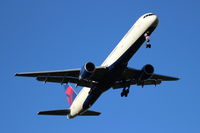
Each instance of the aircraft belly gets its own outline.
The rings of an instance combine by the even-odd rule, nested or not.
[[[126,52],[131,46],[135,44],[135,43],[142,35],[148,28],[148,26],[139,27],[138,25],[135,25],[131,32],[127,35],[120,41],[116,47],[116,49],[113,49],[116,51],[113,51],[110,55],[105,61],[102,65],[109,66],[115,62],[120,57],[125,53],[123,52]]]
[[[71,115],[75,116],[80,114],[91,107],[95,102],[101,95],[104,92],[110,88],[115,81],[119,77],[126,67],[128,62],[130,59],[136,52],[141,46],[144,42],[145,40],[144,33],[148,31],[150,35],[153,32],[157,25],[152,23],[154,21],[148,22],[143,21],[142,23],[140,19],[131,28],[128,32],[122,39],[111,53],[102,64],[101,66],[107,66],[109,71],[101,78],[103,79],[99,81],[98,85],[94,86],[91,88],[84,87],[80,93],[75,100],[73,104],[72,109]]]
[[[117,79],[117,76],[118,78],[120,74],[121,76],[121,71],[122,73],[125,67],[123,69],[122,67],[118,68],[117,67],[111,70],[107,73],[104,76],[97,86],[93,86],[90,91],[89,94],[86,99],[83,105],[83,109],[87,109],[91,107],[101,95],[101,94],[109,89],[110,89],[113,84]]]
[[[83,105],[83,109],[85,110],[91,107],[96,101],[100,96],[102,93],[93,93],[95,94],[90,94],[85,101]]]
[[[149,33],[151,34],[156,27],[157,25],[157,21],[152,23],[152,21],[142,21],[139,19],[131,28],[128,32],[122,39],[111,53],[102,64],[102,66],[110,66],[114,63],[118,61],[123,55],[124,57],[124,53],[127,53],[127,51],[131,52],[131,57],[127,59],[129,60],[132,56],[140,47],[144,42],[145,41],[145,37],[142,35],[147,31],[151,32]]]
[[[96,86],[91,87],[93,88],[83,87],[83,88],[77,96],[72,104],[70,108],[70,115],[67,117],[72,118],[80,114],[91,107],[96,101],[100,96],[101,94],[110,88],[115,79],[109,76],[113,75],[110,72],[109,74],[104,76],[105,77],[101,79],[103,80]],[[112,73],[116,73],[115,74],[117,73],[113,71]]]
[[[89,92],[91,88],[85,87],[83,87],[83,89],[81,91],[74,100],[71,106],[70,107],[70,116],[73,117],[77,116],[79,114],[84,111],[86,110],[83,110],[83,105],[88,96]]]

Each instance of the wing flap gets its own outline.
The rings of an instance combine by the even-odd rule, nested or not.
[[[145,80],[144,82],[140,83],[138,83],[134,80],[122,82],[116,82],[112,87],[113,89],[117,89],[127,87],[131,85],[133,85],[137,84],[138,86],[151,85],[157,85],[161,83],[161,81],[159,80],[153,80],[149,79],[151,80]]]
[[[137,84],[138,86],[151,85],[155,85],[159,84],[163,81],[174,81],[179,80],[179,78],[168,76],[156,74],[154,74],[148,79],[142,82],[137,82],[140,76],[141,72],[141,70],[139,70],[132,68],[126,68],[122,74],[121,77],[118,78],[118,82],[117,80],[112,86],[113,89],[115,89],[127,87],[131,85]]]
[[[132,79],[136,79],[140,76],[141,70],[139,70],[131,68],[126,68],[128,69],[125,69],[124,73],[122,75],[121,79],[125,79],[128,80]],[[153,74],[151,78],[149,79],[155,80],[168,81],[172,81],[179,80],[179,78],[168,76],[157,74]]]
[[[132,68],[126,68],[124,72],[120,78],[120,79],[124,79],[128,80],[132,79],[136,79],[140,76],[141,70],[139,70]],[[168,76],[157,74],[153,74],[151,78],[149,78],[153,80],[153,79],[157,80],[166,81],[172,81],[179,80],[179,78]]]
[[[149,79],[151,80],[145,80],[144,82],[136,84],[139,86],[150,85],[157,85],[161,83],[161,80],[153,80]]]
[[[101,78],[105,73],[107,69],[105,68],[107,67],[103,67],[99,66],[101,67],[96,67],[95,71],[90,80],[91,81],[89,81],[85,79],[79,80],[79,77],[80,69],[75,69],[59,71],[54,71],[38,72],[20,73],[15,74],[15,76],[33,77],[37,77],[35,78],[39,81],[51,82],[60,83],[66,83],[70,82],[71,83],[75,83],[79,85],[80,86],[84,86],[89,87],[97,81],[99,81]]]
[[[59,83],[63,84],[61,83],[69,83],[67,82],[78,84],[78,86],[90,87],[95,84],[96,84],[96,82],[92,82],[87,80],[79,80],[78,78],[70,77],[37,77],[36,79],[39,81],[48,82]]]
[[[128,81],[119,81],[114,83],[112,87],[114,89],[123,88],[128,86],[133,85],[137,83],[135,80],[132,80]]]

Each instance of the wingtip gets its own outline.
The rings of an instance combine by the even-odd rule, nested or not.
[[[41,112],[37,112],[37,115],[41,115]]]
[[[45,111],[39,111],[41,112],[37,112],[37,115],[46,115]]]
[[[15,73],[14,76],[18,76],[18,73]]]
[[[23,73],[15,73],[14,77],[15,76],[23,76]]]
[[[103,113],[99,112],[98,116],[102,114]]]
[[[175,80],[180,80],[180,78],[175,78]]]
[[[15,73],[14,77],[15,76],[22,76],[29,77],[29,73]]]

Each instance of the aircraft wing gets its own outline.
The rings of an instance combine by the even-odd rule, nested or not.
[[[54,71],[38,72],[20,73],[15,74],[15,76],[31,77],[35,77],[38,81],[50,82],[61,83],[66,83],[70,82],[71,83],[75,83],[79,85],[80,86],[90,87],[92,85],[90,84],[95,84],[95,81],[98,81],[103,75],[107,69],[104,67],[97,67],[95,70],[95,71],[91,78],[91,81],[89,81],[85,79],[80,80],[79,77],[80,69],[63,70],[59,71]]]
[[[28,77],[32,77],[47,76],[66,76],[64,75],[68,76],[75,77],[79,76],[80,69],[70,69],[72,70],[67,70],[53,71],[36,72],[21,73],[16,73],[15,76],[21,76]]]
[[[123,88],[128,86],[137,84],[139,86],[150,85],[154,85],[161,84],[162,81],[175,81],[180,79],[178,78],[157,74],[153,74],[150,78],[146,80],[141,83],[138,83],[137,80],[140,76],[141,72],[141,70],[139,70],[131,68],[126,68],[122,75],[118,80],[118,81],[115,82],[112,87],[114,89]]]

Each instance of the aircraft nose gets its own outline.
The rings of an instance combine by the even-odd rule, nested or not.
[[[151,16],[151,17],[153,25],[154,26],[156,27],[158,25],[159,21],[158,17],[155,15]]]

